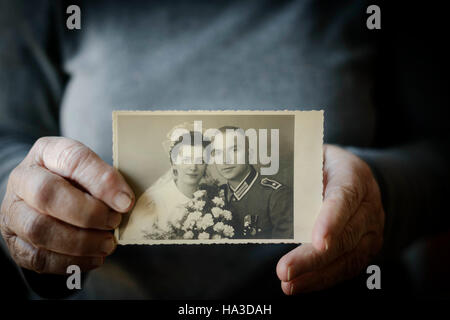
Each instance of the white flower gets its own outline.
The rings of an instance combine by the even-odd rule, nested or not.
[[[214,223],[212,215],[208,213],[209,214],[205,214],[201,220],[197,221],[197,225],[199,228],[204,230],[209,227],[213,225]]]
[[[222,209],[218,208],[219,207],[215,207],[211,209],[211,213],[213,214],[214,218],[218,218],[222,213]]]
[[[192,207],[197,210],[202,210],[206,203],[206,202],[202,200],[197,200],[199,201],[195,201],[193,206]]]
[[[206,190],[199,190],[195,192],[194,191],[193,195],[195,199],[201,198],[202,196],[206,195]]]
[[[185,230],[186,231],[193,228],[195,224],[195,220],[190,219],[186,219],[184,223],[183,224],[182,230]]]
[[[187,220],[190,220],[197,221],[201,218],[202,214],[200,211],[196,211],[189,213],[189,214],[187,218]]]
[[[217,234],[216,234],[214,235],[213,235],[212,239],[221,239],[222,238],[221,235]]]
[[[231,212],[227,210],[223,210],[222,213],[223,217],[227,220],[231,220],[232,218],[232,214]]]
[[[219,197],[218,198],[217,196],[213,198],[212,201],[213,203],[219,207],[223,207],[225,204],[223,199]]]
[[[184,233],[183,238],[186,239],[192,239],[194,237],[194,233],[192,231],[188,231]]]
[[[210,234],[206,232],[202,232],[198,235],[198,239],[205,240],[205,239],[209,239],[210,235]]]
[[[191,208],[195,205],[195,201],[194,200],[190,200],[187,204],[187,207],[191,207]]]
[[[214,231],[219,232],[223,231],[225,226],[223,222],[219,222],[215,224],[213,228]]]
[[[193,228],[198,220],[200,219],[202,215],[201,212],[197,211],[195,211],[190,213],[189,214],[183,224],[183,225],[182,229],[186,231]]]
[[[234,236],[234,229],[233,227],[228,225],[224,225],[224,228],[223,233],[225,236],[230,238]]]

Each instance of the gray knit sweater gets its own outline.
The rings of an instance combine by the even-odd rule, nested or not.
[[[424,103],[433,99],[412,89],[425,85],[429,79],[414,77],[424,67],[414,59],[411,51],[397,53],[405,59],[396,60],[396,69],[388,69],[378,82],[377,39],[365,26],[365,1],[232,1],[68,1],[12,1],[0,0],[0,168],[1,200],[9,172],[20,162],[38,136],[61,135],[79,140],[91,148],[108,163],[112,162],[111,112],[116,109],[297,109],[325,109],[325,142],[344,145],[370,163],[382,188],[384,205],[387,213],[386,254],[394,254],[424,231],[428,222],[439,221],[442,190],[436,181],[449,176],[441,139],[445,121],[425,113],[437,110],[438,105]],[[76,298],[214,298],[256,292],[268,295],[281,292],[275,273],[276,262],[292,245],[224,245],[220,246],[120,246],[103,267],[90,273]],[[67,30],[65,7],[78,2],[82,12],[82,30]],[[387,84],[394,85],[395,96],[376,100],[377,89]]]

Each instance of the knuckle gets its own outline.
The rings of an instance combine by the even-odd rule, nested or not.
[[[11,254],[15,261],[16,259],[17,245],[16,238],[17,240],[17,236],[13,234],[11,234],[2,230],[2,235],[11,253]]]
[[[52,179],[48,177],[46,177],[37,182],[37,184],[36,189],[34,193],[34,201],[38,207],[43,209],[47,208],[48,205],[52,198],[53,198],[55,190],[58,190],[58,185],[59,187],[60,183],[58,179]]]
[[[24,250],[20,246],[18,242],[18,238],[16,235],[12,234],[3,234],[4,238],[9,250],[11,256],[14,261],[19,265],[23,267],[27,267],[26,254],[24,254]]]
[[[10,205],[7,205],[7,201],[6,196],[5,198],[2,202],[0,209],[0,227],[7,227],[9,224],[9,220],[8,216]]]
[[[113,183],[115,182],[117,177],[117,173],[115,169],[109,166],[108,166],[101,175],[100,183],[108,184]]]
[[[57,168],[67,171],[70,176],[82,165],[82,163],[89,159],[92,153],[89,149],[79,142],[75,141],[70,141],[70,143],[63,148],[59,153],[57,157],[56,164]]]
[[[14,180],[14,179],[20,175],[20,172],[22,169],[21,165],[17,165],[19,166],[14,167],[10,173],[8,181]]]
[[[96,182],[94,186],[92,186],[96,191],[99,197],[103,197],[104,193],[108,192],[108,188],[101,188],[101,186],[112,186],[116,184],[117,178],[117,173],[115,169],[111,167],[107,166],[102,172],[99,172],[99,176],[98,179],[95,179]]]
[[[27,238],[34,244],[39,246],[44,244],[45,236],[47,232],[47,224],[48,224],[46,216],[41,214],[37,214],[31,216],[24,224],[24,232]]]
[[[13,194],[17,192],[16,188],[19,188],[23,179],[22,179],[24,171],[24,166],[20,163],[19,165],[12,169],[12,170],[9,175],[7,183],[6,195],[10,193]]]
[[[355,248],[358,243],[359,239],[357,231],[355,229],[351,224],[347,224],[344,229],[344,231],[342,235],[342,248],[340,248],[344,251],[348,251],[354,248]]]
[[[32,148],[32,151],[34,151],[36,149],[42,149],[50,143],[51,137],[40,137],[40,138],[36,140]],[[30,152],[32,153],[34,152]]]
[[[26,158],[30,159],[31,161],[36,163],[40,163],[39,156],[46,148],[50,143],[54,137],[39,137],[41,138],[37,139],[31,149]]]
[[[15,205],[17,204],[18,200],[9,200],[6,196],[4,200],[3,200],[0,212],[0,228],[2,229],[9,230],[11,226],[11,215],[14,210]]]
[[[5,233],[7,234],[3,234],[4,236],[5,241],[9,249],[9,251],[13,260],[19,265],[26,268],[30,268],[30,256],[31,256],[27,247],[23,245],[23,241],[20,241],[17,235],[13,234]]]
[[[359,189],[354,186],[350,186],[345,185],[341,186],[341,199],[343,202],[345,207],[349,209],[353,208],[355,203],[359,203],[360,199],[360,194]]]
[[[47,145],[49,142],[51,138],[52,137],[48,137],[44,136],[45,137],[41,137],[36,140],[35,145]]]
[[[0,230],[2,234],[6,232],[9,228],[8,226],[8,222],[6,218],[5,219],[5,215],[1,215],[0,218]]]
[[[6,243],[8,247],[12,258],[19,266],[33,270],[39,273],[41,273],[45,271],[47,267],[47,261],[48,259],[46,250],[32,247],[27,243],[22,240],[15,234],[3,233],[4,238]]]
[[[48,258],[48,254],[46,250],[39,248],[35,248],[32,252],[31,256],[30,257],[30,265],[32,269],[38,273],[43,273],[46,269]]]

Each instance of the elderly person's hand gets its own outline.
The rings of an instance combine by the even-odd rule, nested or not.
[[[368,165],[362,160],[344,149],[330,145],[324,145],[324,200],[318,217],[313,230],[312,243],[301,245],[281,258],[277,266],[277,274],[280,279],[283,292],[288,295],[304,292],[320,290],[331,286],[343,280],[356,276],[369,263],[371,259],[381,248],[383,240],[384,212],[378,185]]]
[[[134,200],[134,194],[121,175],[115,169],[104,162],[90,149],[78,142],[66,138],[54,137],[40,138],[33,146],[25,159],[12,172],[8,181],[7,191],[2,203],[0,220],[1,232],[9,248],[12,258],[22,267],[41,273],[65,274],[68,266],[74,264],[85,270],[93,269],[103,264],[105,256],[112,253],[116,245],[113,235],[110,231],[119,225],[123,213],[130,209]]]

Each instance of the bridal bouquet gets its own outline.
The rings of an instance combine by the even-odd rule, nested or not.
[[[193,199],[187,203],[184,209],[171,221],[171,225],[173,236],[178,239],[215,239],[232,238],[234,235],[234,229],[230,224],[232,217],[232,213],[228,210],[224,209],[225,203],[225,198],[224,191],[215,184],[210,185],[206,184],[201,184],[198,191],[193,194]]]
[[[225,209],[225,197],[224,190],[219,188],[217,184],[201,184],[198,191],[193,194],[193,199],[188,202],[181,210],[177,211],[169,223],[168,227],[169,231],[154,230],[152,234],[147,236],[153,239],[187,239],[185,240],[196,239],[204,240],[211,239],[227,239],[234,237],[234,229],[231,225],[232,215],[230,211]]]

